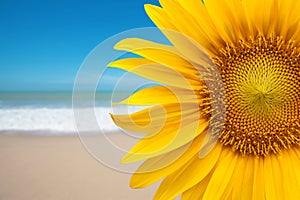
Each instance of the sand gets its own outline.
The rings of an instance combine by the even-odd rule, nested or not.
[[[137,199],[142,200],[146,200],[151,199],[157,187],[157,184],[145,189],[130,189],[128,185],[131,174],[122,173],[104,166],[91,156],[83,146],[77,136],[30,136],[10,135],[0,134],[0,158],[1,162],[0,173],[0,199],[7,200],[91,200],[133,200]],[[118,141],[122,141],[123,136],[116,133],[113,137]]]

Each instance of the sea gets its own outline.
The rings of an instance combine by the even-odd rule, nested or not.
[[[73,135],[78,133],[77,122],[74,118],[74,110],[72,106],[72,91],[17,91],[4,92],[0,92],[0,133],[10,134],[51,135]],[[110,117],[109,113],[112,113],[111,100],[111,93],[107,92],[100,92],[95,94],[94,103],[93,108],[88,108],[83,105],[80,109],[93,109],[94,111],[96,120],[101,128],[102,132],[114,132],[119,130]],[[121,94],[117,99],[122,100],[127,95]],[[87,132],[91,132],[96,133],[97,131],[87,129]]]

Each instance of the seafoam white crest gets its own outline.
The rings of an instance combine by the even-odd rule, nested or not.
[[[35,134],[42,135],[62,135],[77,134],[75,126],[75,122],[73,118],[73,112],[72,108],[46,108],[32,107],[28,108],[24,107],[20,107],[18,108],[4,108],[0,109],[0,131],[12,134],[13,133]],[[94,109],[99,123],[104,131],[109,132],[117,131],[118,129],[109,116],[110,108],[106,107],[100,107]],[[97,134],[100,131],[91,129],[86,129],[87,133]]]

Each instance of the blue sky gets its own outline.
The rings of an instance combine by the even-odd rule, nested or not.
[[[143,7],[144,3],[149,3],[158,5],[158,0],[116,0],[110,1],[72,0],[0,0],[0,90],[68,90],[72,89],[74,80],[78,69],[85,58],[94,47],[107,38],[120,32],[134,28],[154,26],[145,13]]]

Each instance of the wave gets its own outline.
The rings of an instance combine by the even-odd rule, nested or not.
[[[0,109],[0,132],[9,133],[17,133],[45,135],[62,135],[77,134],[77,124],[75,123],[73,109],[71,108],[52,108],[46,107],[42,108],[38,107],[34,108],[28,108],[24,107],[22,108],[6,108]],[[84,130],[88,133],[111,132],[119,130],[117,126],[113,122],[109,115],[111,108],[107,107],[102,107],[98,108],[95,108],[94,112],[95,112],[96,119],[101,130],[94,128],[87,128]]]

